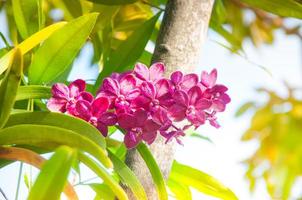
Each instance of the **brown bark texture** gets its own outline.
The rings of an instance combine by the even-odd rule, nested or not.
[[[167,5],[153,55],[152,62],[162,61],[166,66],[166,76],[168,77],[170,73],[176,70],[180,70],[186,73],[193,72],[198,65],[202,46],[206,38],[209,21],[214,1],[215,0],[169,0]],[[149,171],[143,160],[136,150],[130,150],[127,155],[126,162],[128,166],[132,169],[139,179],[144,187],[149,200],[157,200],[158,196]],[[151,150],[166,180],[168,177],[174,157],[175,144],[173,142],[166,144],[162,137],[158,136],[155,142],[150,147]],[[126,189],[129,199],[135,199],[135,198],[129,189]]]

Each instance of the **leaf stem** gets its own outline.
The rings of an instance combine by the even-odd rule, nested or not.
[[[166,10],[162,8],[153,4],[152,4],[149,2],[145,0],[141,0],[142,3],[150,6],[151,7],[155,8],[161,11],[165,11]]]
[[[20,188],[21,176],[23,168],[23,162],[20,162],[19,172],[18,179],[17,187],[16,191],[15,200],[18,200],[19,192]]]
[[[8,199],[3,190],[0,188],[0,192],[5,199],[8,200]]]
[[[2,32],[0,32],[0,36],[3,41],[5,44],[7,49],[10,49],[10,46],[8,42],[4,36]]]

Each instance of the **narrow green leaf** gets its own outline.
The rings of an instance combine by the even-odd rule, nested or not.
[[[285,17],[292,17],[302,19],[302,3],[294,0],[240,0],[243,2],[249,5],[250,6],[265,10],[265,11],[279,15]]]
[[[9,115],[11,112],[14,105],[17,92],[20,83],[23,67],[23,60],[20,49],[16,49],[15,52],[11,58],[10,65],[10,66],[5,76],[1,82],[0,89],[0,128],[2,128],[5,124],[8,119]]]
[[[30,145],[47,149],[52,149],[61,145],[66,145],[72,147],[74,147],[89,153],[101,162],[107,167],[112,167],[112,164],[110,160],[107,156],[107,152],[100,147],[94,142],[84,136],[80,135],[73,131],[61,128],[51,126],[41,125],[18,125],[5,128],[0,130],[0,145],[7,145],[18,144],[22,145],[23,144]]]
[[[255,107],[255,102],[248,102],[246,103],[245,103],[239,108],[235,114],[235,117],[239,117],[245,113],[250,109],[254,107]]]
[[[122,5],[131,4],[139,0],[87,0],[93,2],[97,4],[112,5]]]
[[[17,95],[16,97],[16,101],[20,100],[31,99],[49,99],[51,96],[51,88],[47,86],[35,85],[28,85],[26,86],[20,86],[18,89]]]
[[[98,15],[96,12],[91,14],[85,15],[69,22],[68,24],[61,29],[57,31],[48,38],[37,51],[29,68],[29,82],[32,84],[36,84],[49,83],[65,71],[72,62],[81,48],[84,44],[90,33],[96,21]]]
[[[39,21],[37,13],[38,13],[38,1],[40,0],[12,0],[12,5],[14,18],[16,23],[16,26],[22,38],[25,39],[31,35],[39,30]]]
[[[192,195],[190,190],[189,187],[179,182],[177,182],[173,180],[169,179],[167,183],[170,190],[174,193],[175,197],[175,199],[180,200],[190,200],[192,199]]]
[[[193,168],[189,166],[184,165],[174,161],[172,167],[172,168],[169,179],[170,179],[188,186],[192,187],[205,194],[222,199],[223,200],[238,200],[238,199],[234,193],[228,188],[223,185],[217,180],[209,175],[203,172]]]
[[[51,199],[55,200],[60,199],[61,193],[67,181],[68,175],[76,156],[75,150],[72,149],[66,146],[62,146],[56,150],[54,154],[43,166],[32,188],[29,193],[28,200],[46,200]]]
[[[46,39],[54,32],[59,29],[67,23],[65,22],[58,22],[60,23],[56,23],[49,26],[36,33],[25,40],[17,46],[15,47],[20,49],[23,56],[25,54],[39,44]],[[13,56],[14,50],[12,50],[10,51],[0,58],[0,74],[1,74],[8,68],[11,57]]]
[[[79,157],[80,161],[88,167],[97,175],[103,180],[105,184],[109,186],[114,194],[116,195],[119,200],[128,200],[128,198],[125,192],[121,187],[117,181],[100,165],[95,161],[83,153],[79,152]]]
[[[108,61],[106,62],[102,71],[99,75],[95,85],[96,89],[105,77],[109,76],[113,72],[122,72],[128,69],[142,54],[146,45],[149,40],[154,29],[156,23],[161,13],[160,12],[137,28],[135,32],[114,51],[110,54]]]
[[[137,149],[145,162],[152,176],[152,178],[157,190],[159,199],[162,200],[167,200],[168,198],[168,196],[166,188],[164,179],[159,167],[158,166],[152,154],[148,148],[144,143],[140,143],[137,147]]]
[[[105,184],[101,184],[93,183],[94,184],[89,184],[90,187],[95,191],[96,195],[94,199],[95,200],[114,200],[115,196],[115,195],[112,191],[110,187]]]
[[[109,151],[109,156],[111,160],[113,163],[115,172],[121,177],[122,181],[126,186],[130,188],[137,199],[142,200],[147,200],[147,197],[145,191],[143,187],[136,176],[135,175],[127,166],[124,162],[119,159],[119,158]]]
[[[12,114],[9,118],[5,126],[5,127],[9,127],[21,124],[29,124],[44,125],[53,126],[70,130],[88,138],[97,144],[104,149],[106,148],[105,140],[101,133],[93,126],[85,121],[84,120],[60,113],[48,112],[24,112],[22,113]]]
[[[213,144],[213,141],[208,137],[207,137],[195,132],[194,132],[190,134],[189,135],[189,136],[198,138],[199,139],[209,142]]]

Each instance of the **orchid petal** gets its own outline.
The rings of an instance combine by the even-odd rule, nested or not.
[[[67,101],[65,99],[55,98],[50,98],[47,103],[47,107],[50,111],[57,112],[65,112],[66,110],[66,105]]]
[[[202,92],[200,88],[201,87],[195,86],[191,88],[188,92],[189,101],[189,105],[195,105],[198,100],[202,97]]]
[[[168,80],[166,79],[160,79],[160,80],[156,82],[155,86],[157,91],[156,97],[160,97],[168,93],[169,93],[170,89],[170,85]]]
[[[63,98],[67,100],[69,99],[69,88],[64,84],[61,83],[57,83],[53,85],[52,88],[52,94],[54,98]]]
[[[136,80],[133,75],[129,74],[125,76],[120,80],[120,84],[121,92],[122,94],[126,94],[130,91],[134,89],[136,86]]]
[[[141,87],[141,90],[142,94],[151,99],[155,98],[155,95],[156,91],[155,87],[152,83],[148,82],[147,83],[146,81],[142,83],[140,89]]]
[[[98,118],[101,114],[108,110],[109,106],[109,102],[108,98],[104,97],[100,97],[96,99],[92,102],[91,109],[92,115]]]
[[[177,85],[182,81],[183,77],[183,73],[180,71],[176,71],[172,73],[170,77],[171,80],[173,84]]]
[[[106,137],[108,134],[108,128],[105,124],[101,123],[98,122],[97,125],[97,129],[101,132],[104,137]]]
[[[165,69],[165,68],[164,64],[160,62],[155,62],[157,63],[152,64],[149,70],[150,76],[150,80],[153,81],[157,80],[163,76]]]
[[[149,80],[149,70],[146,65],[145,65],[141,63],[138,63],[135,65],[134,72],[137,77],[138,78],[142,80]]]
[[[137,127],[136,120],[136,118],[132,115],[127,113],[123,113],[118,115],[118,123],[121,128],[128,130],[132,128],[133,128]]]
[[[134,114],[133,114],[136,120],[135,119],[136,123],[136,127],[143,127],[148,117],[147,113],[145,110],[141,109],[140,109],[136,111],[135,110]]]
[[[127,148],[130,149],[131,149],[137,146],[141,140],[141,138],[136,136],[137,135],[133,132],[131,131],[127,133],[126,133],[124,137],[124,142]]]
[[[80,100],[78,101],[77,102],[75,107],[78,117],[79,117],[87,121],[89,121],[91,117],[91,106],[90,102],[84,100]]]
[[[88,92],[84,91],[85,92],[81,92],[78,98],[78,100],[85,100],[89,102],[92,102],[94,98],[92,94]]]
[[[81,79],[78,79],[70,83],[70,85],[68,87],[70,92],[70,96],[71,98],[73,97],[77,97],[80,93],[81,92],[85,90],[86,86],[86,85],[85,81]]]
[[[98,121],[103,123],[104,124],[108,126],[112,126],[116,124],[117,122],[117,116],[113,113],[107,112],[103,114],[98,118]]]
[[[182,81],[181,83],[181,87],[183,90],[187,91],[194,86],[196,86],[198,82],[198,76],[195,74],[188,74],[184,76]]]
[[[118,82],[115,80],[111,78],[108,78],[104,79],[101,90],[115,95],[118,96],[120,92],[120,88]]]
[[[185,106],[177,104],[175,104],[171,106],[168,111],[170,117],[171,117],[176,121],[180,121],[184,119],[186,115],[186,110],[187,108]]]
[[[188,98],[189,100],[187,93],[186,93],[183,91],[176,91],[173,96],[174,99],[176,103],[182,105],[187,106],[188,104]]]
[[[150,145],[151,144],[155,141],[157,134],[156,132],[146,132],[148,133],[143,133],[142,135],[142,139]]]
[[[214,69],[210,72],[210,74],[204,71],[202,72],[201,77],[201,83],[207,87],[211,87],[210,88],[214,86],[216,82],[217,78],[217,71],[218,70]]]
[[[195,105],[195,108],[198,110],[204,110],[210,108],[211,106],[212,105],[210,100],[202,98],[203,99],[198,100]]]

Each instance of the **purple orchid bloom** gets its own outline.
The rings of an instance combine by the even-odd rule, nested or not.
[[[94,100],[95,101],[90,102],[83,100],[79,100],[76,104],[77,117],[81,118],[95,126],[103,135],[103,136],[107,136],[108,132],[108,126],[112,126],[116,124],[117,120],[117,116],[115,114],[108,112],[107,111],[109,107],[109,100],[104,97],[100,97]]]
[[[162,78],[165,70],[165,68],[164,64],[160,62],[155,62],[157,63],[152,64],[148,70],[148,68],[147,66],[141,63],[137,63],[135,66],[134,71],[134,75],[135,73],[136,77],[144,81],[149,81],[154,82]]]
[[[85,100],[89,102],[93,101],[93,96],[89,93],[85,91],[85,87],[86,87],[85,81],[84,81],[80,79],[74,81],[68,86],[64,85],[66,84],[58,83],[54,84],[51,91],[53,96],[48,100],[47,105],[48,109],[51,111],[56,112],[60,112],[69,114],[74,115],[75,113],[75,105],[78,100]]]
[[[136,87],[136,79],[132,74],[128,74],[124,76],[118,81],[112,78],[106,78],[103,82],[102,88],[101,89],[97,97],[104,96],[108,97],[111,105],[110,108],[114,107],[120,111],[125,111],[129,110],[129,107],[133,99],[134,100],[140,94],[140,90]]]
[[[173,96],[176,103],[169,108],[169,113],[172,118],[176,121],[181,121],[187,118],[195,127],[196,128],[205,123],[206,117],[204,110],[210,108],[211,104],[211,102],[207,99],[203,98],[202,90],[198,86],[194,86],[186,93],[183,91],[176,91]]]
[[[126,147],[130,149],[133,148],[139,144],[142,140],[150,144],[155,140],[157,133],[157,132],[160,127],[161,126],[156,123],[152,120],[153,119],[148,118],[148,114],[145,110],[141,109],[137,109],[133,114],[127,113],[123,113],[118,116],[118,123],[120,127],[126,130],[126,134],[125,135],[124,140]]]
[[[197,74],[192,73],[190,74],[183,75],[183,73],[179,71],[176,71],[172,73],[170,77],[172,83],[175,88],[175,90],[183,90],[187,92],[189,89],[198,84],[198,78]]]

